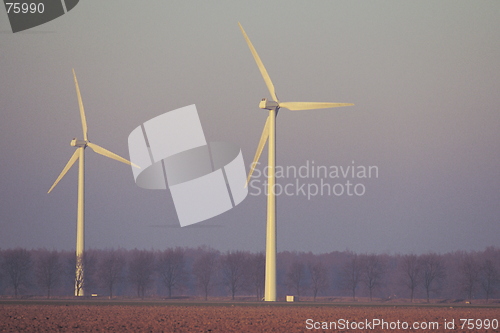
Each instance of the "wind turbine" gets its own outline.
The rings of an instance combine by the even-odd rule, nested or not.
[[[84,244],[84,151],[86,147],[90,147],[95,152],[104,156],[111,158],[129,165],[131,165],[131,162],[95,144],[88,141],[87,132],[87,124],[83,105],[79,87],[74,69],[73,73],[80,112],[83,134],[83,141],[75,138],[69,144],[77,149],[76,150],[48,192],[49,194],[71,167],[75,164],[76,160],[79,160],[78,183],[77,225],[76,240],[76,264],[75,287],[75,296],[84,296],[83,284],[84,278],[83,256],[85,247]]]
[[[305,110],[348,106],[355,105],[350,103],[330,103],[308,102],[279,102],[272,82],[258,54],[240,23],[238,23],[244,37],[256,62],[258,67],[271,95],[272,101],[267,100],[266,98],[262,99],[259,105],[260,108],[269,110],[269,114],[265,124],[263,130],[251,168],[248,175],[247,181],[247,185],[259,159],[265,144],[269,139],[268,154],[268,173],[267,196],[266,258],[265,279],[265,301],[276,301],[276,254],[277,250],[276,241],[276,213],[275,182],[276,132],[276,118],[280,108],[285,108],[291,110]]]

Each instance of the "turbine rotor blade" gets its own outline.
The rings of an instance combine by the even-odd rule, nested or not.
[[[246,41],[255,60],[263,78],[267,86],[272,98],[275,102],[278,102],[278,99],[276,95],[274,86],[260,58],[251,42],[243,28],[241,24],[238,22],[239,26]]]
[[[285,102],[283,103],[279,103],[279,107],[282,108],[286,108],[290,110],[309,110],[314,109],[331,108],[336,107],[351,106],[355,104],[349,103],[332,103],[310,102]]]
[[[83,136],[84,140],[87,141],[87,124],[83,104],[79,87],[74,69],[73,68],[73,73],[76,90],[78,101],[81,119],[82,124]]]
[[[89,147],[95,152],[102,155],[113,159],[126,164],[131,165],[135,167],[140,168],[138,165],[132,163],[126,159],[121,157],[118,155],[108,150],[93,143],[88,142],[87,145]]]
[[[75,163],[79,156],[79,149],[81,148],[77,148],[66,165],[56,180],[48,191],[47,193],[50,193],[52,190],[64,176],[67,172],[73,165]]]
[[[269,136],[269,117],[271,116],[268,116],[258,145],[257,150],[248,175],[246,185],[247,187],[252,175],[258,161]]]

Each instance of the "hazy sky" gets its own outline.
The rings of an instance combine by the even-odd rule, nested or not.
[[[73,250],[75,246],[77,171],[76,165],[50,194],[46,193],[74,151],[69,144],[73,137],[83,138],[71,68],[77,73],[87,117],[89,140],[128,158],[127,138],[131,131],[142,123],[165,112],[195,103],[208,141],[225,141],[240,145],[248,168],[254,154],[267,114],[257,106],[261,98],[270,96],[237,24],[241,22],[269,72],[281,101],[355,102],[352,107],[307,111],[280,110],[277,125],[277,164],[298,169],[305,164],[329,167],[377,166],[378,178],[323,178],[328,185],[355,183],[364,195],[295,195],[278,197],[278,250],[325,252],[349,249],[358,252],[417,253],[483,249],[488,246],[500,246],[500,22],[500,1],[110,1],[82,0],[71,12],[51,22],[13,35],[4,9],[0,9],[0,248],[25,247]],[[230,211],[192,227],[181,229],[169,191],[144,190],[135,185],[131,168],[86,149],[86,248],[155,248],[207,245],[222,250],[264,251],[266,197],[252,189],[245,201]],[[322,185],[320,177],[298,178],[279,178],[278,183],[309,186]]]

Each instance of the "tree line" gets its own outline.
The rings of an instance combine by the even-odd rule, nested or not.
[[[500,248],[488,247],[484,251],[470,252],[460,251],[443,254],[432,253],[422,254],[360,254],[348,251],[314,254],[310,252],[280,252],[277,256],[278,297],[289,295],[330,300],[340,297],[375,299],[424,299],[428,301],[438,299],[446,301],[484,299],[488,301],[498,296],[500,285]],[[86,296],[95,295],[112,297],[165,298],[198,296],[203,298],[244,296],[261,300],[264,292],[265,268],[265,254],[240,251],[221,252],[208,247],[190,248],[175,247],[162,250],[93,249],[85,251],[84,262],[85,276],[81,282]],[[67,251],[16,248],[0,250],[0,295],[19,297],[35,296],[58,297],[73,295],[75,283],[75,253]]]

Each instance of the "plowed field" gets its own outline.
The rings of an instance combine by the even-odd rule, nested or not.
[[[211,304],[201,305],[164,304],[112,302],[81,304],[83,303],[45,302],[9,303],[5,302],[0,305],[0,332],[7,332],[239,332],[363,332],[398,332],[499,332],[500,308],[472,307],[388,306],[353,306],[282,304],[271,305],[263,304]],[[484,328],[489,324],[489,329]]]

